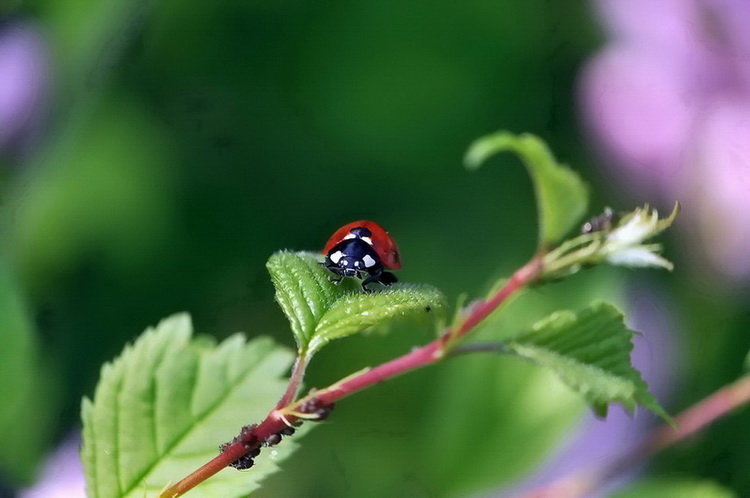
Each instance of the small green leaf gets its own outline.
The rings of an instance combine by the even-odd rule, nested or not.
[[[529,359],[554,371],[563,382],[582,395],[598,415],[605,417],[609,403],[618,402],[631,413],[639,404],[671,422],[670,418],[647,390],[647,386],[630,362],[632,347],[631,339],[634,333],[626,328],[622,315],[614,306],[606,303],[597,303],[577,313],[570,311],[559,311],[536,323],[531,331],[515,337],[506,344],[509,350],[522,357]]]
[[[623,491],[619,491],[612,494],[612,498],[672,498],[676,497],[683,498],[734,498],[738,496],[736,493],[712,481],[689,478],[670,478],[666,479],[659,479],[647,480],[637,484]]]
[[[271,256],[266,265],[276,290],[275,297],[290,323],[299,351],[303,352],[312,338],[317,325],[336,299],[343,297],[347,292],[346,287],[334,285],[330,282],[331,274],[321,266],[316,255],[312,253],[282,251]]]
[[[588,200],[588,193],[585,185],[577,173],[555,160],[545,143],[537,137],[529,134],[517,135],[502,131],[478,139],[470,146],[465,156],[465,165],[471,169],[476,169],[492,156],[500,152],[510,151],[518,155],[528,170],[535,187],[540,223],[540,245],[548,246],[558,241],[577,224],[586,211]]]
[[[315,254],[302,252],[294,253],[285,251],[274,254],[266,263],[276,290],[276,299],[289,321],[298,346],[298,353],[309,358],[331,340],[358,333],[393,318],[410,314],[432,311],[439,313],[445,306],[444,296],[434,287],[424,285],[396,284],[380,291],[365,294],[351,282],[345,282],[339,285],[330,282],[331,274],[321,266]]]
[[[396,284],[380,292],[369,294],[359,292],[347,294],[334,302],[318,323],[312,338],[308,345],[308,355],[312,355],[331,340],[354,334],[392,318],[413,313],[421,313],[434,310],[438,312],[446,305],[443,294],[432,286],[409,284]]]
[[[82,454],[89,496],[98,498],[154,496],[168,484],[173,483],[215,456],[219,445],[236,435],[242,425],[262,419],[277,400],[285,386],[284,375],[291,364],[292,354],[267,338],[257,338],[248,342],[241,334],[235,334],[217,345],[204,338],[191,339],[192,327],[189,316],[182,314],[163,320],[156,328],[148,329],[114,361],[104,365],[93,401],[85,398],[82,405],[83,433]],[[272,450],[265,450],[257,459],[251,472],[246,473],[227,468],[191,491],[191,496],[226,497],[245,496],[259,486],[259,481],[277,469],[277,463],[294,450],[295,444],[290,440]]]

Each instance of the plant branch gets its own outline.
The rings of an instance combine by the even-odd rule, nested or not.
[[[684,411],[675,419],[678,429],[674,429],[667,425],[663,426],[653,433],[648,444],[643,448],[651,455],[683,440],[701,430],[723,416],[744,405],[750,403],[750,375],[746,375],[731,384],[720,389],[690,408]]]
[[[302,354],[297,356],[292,371],[287,388],[277,404],[276,409],[281,408],[286,406],[295,400],[297,394],[302,380],[307,367],[308,361],[307,355]]]
[[[235,440],[224,446],[221,453],[198,469],[163,492],[160,498],[171,498],[180,496],[229,465],[268,442],[273,436],[301,419],[307,418],[302,407],[313,402],[316,406],[330,407],[337,401],[357,392],[405,373],[444,360],[455,344],[502,304],[514,293],[536,281],[541,276],[543,254],[539,254],[516,272],[492,297],[471,305],[460,324],[449,326],[439,338],[402,356],[373,368],[368,368],[352,375],[326,388],[313,392],[291,404],[305,369],[302,359],[296,362],[287,390],[276,407],[259,425],[245,427]]]
[[[466,354],[479,353],[481,352],[501,354],[510,352],[506,345],[500,342],[487,342],[485,343],[477,343],[469,344],[454,348],[450,353],[450,357],[460,356]]]
[[[536,257],[515,272],[511,278],[490,298],[472,305],[467,315],[459,325],[449,326],[438,339],[405,355],[365,371],[301,399],[299,404],[314,397],[326,404],[330,404],[361,390],[407,372],[442,360],[455,344],[517,291],[525,287],[538,278],[541,273],[540,257]]]
[[[652,432],[636,447],[599,468],[590,469],[565,476],[551,483],[525,494],[523,498],[577,498],[595,491],[612,478],[641,463],[647,458],[671,446],[684,440],[740,407],[750,403],[750,375],[746,375],[731,384],[720,389],[681,413],[674,418],[678,428],[665,424]]]
[[[215,474],[229,466],[234,462],[250,452],[259,448],[273,435],[288,427],[284,418],[291,423],[297,420],[293,417],[283,417],[278,410],[273,410],[262,423],[255,427],[249,426],[243,429],[240,434],[234,441],[223,448],[222,452],[195,471],[161,493],[159,498],[170,498],[180,496]]]

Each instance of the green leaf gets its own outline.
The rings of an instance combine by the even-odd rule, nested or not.
[[[82,454],[89,496],[98,498],[154,496],[168,484],[173,483],[217,455],[219,445],[235,436],[243,425],[261,420],[274,405],[285,387],[284,375],[292,362],[292,354],[267,338],[257,338],[248,342],[241,334],[235,334],[217,345],[205,337],[191,339],[192,327],[189,316],[182,314],[163,320],[156,328],[148,329],[113,362],[105,364],[93,400],[84,399],[82,407],[83,429],[83,445]],[[261,479],[278,469],[276,464],[295,449],[293,439],[273,448],[264,450],[256,460],[256,464],[247,474],[228,467],[190,492],[192,496],[223,497],[245,496],[258,487]]]
[[[492,156],[500,152],[509,151],[518,155],[528,170],[535,187],[540,223],[540,246],[548,246],[558,241],[577,224],[586,211],[588,200],[587,188],[577,173],[562,164],[557,162],[544,142],[536,136],[528,134],[517,135],[502,131],[478,139],[469,148],[465,156],[465,165],[471,169],[476,169]]]
[[[613,493],[611,498],[672,498],[676,497],[683,498],[733,498],[739,495],[713,481],[685,478],[686,479],[674,478],[667,479],[649,480],[637,484],[623,491]]]
[[[360,292],[350,293],[333,302],[328,310],[319,321],[308,345],[308,355],[312,355],[331,340],[354,334],[395,317],[404,316],[411,313],[423,313],[435,309],[439,311],[444,307],[445,303],[443,294],[432,286],[411,284],[396,284],[377,293],[367,294]]]
[[[276,290],[275,297],[289,321],[300,352],[305,351],[309,342],[312,338],[318,323],[334,301],[346,295],[348,290],[344,287],[335,285],[330,282],[331,273],[321,267],[316,255],[311,253],[282,251],[271,256],[266,265]]]
[[[631,413],[639,404],[671,422],[670,418],[648,392],[646,383],[641,379],[639,372],[631,366],[630,359],[633,332],[626,328],[622,315],[614,306],[606,303],[597,303],[577,313],[570,311],[559,311],[536,323],[531,331],[515,337],[506,344],[509,350],[522,357],[549,368],[566,384],[584,397],[598,415],[605,417],[609,403],[618,402]]]
[[[352,335],[396,317],[431,311],[441,312],[445,305],[444,295],[433,287],[424,285],[396,284],[380,291],[365,294],[350,282],[337,285],[330,282],[331,274],[321,266],[316,255],[311,253],[283,251],[272,255],[267,264],[276,290],[276,299],[289,321],[298,347],[299,354],[309,358],[331,340]]]

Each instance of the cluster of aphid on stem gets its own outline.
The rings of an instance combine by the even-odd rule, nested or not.
[[[220,445],[220,453],[223,454],[229,451],[233,446],[240,446],[247,452],[227,465],[240,470],[250,469],[254,464],[254,458],[260,454],[262,447],[274,446],[281,442],[283,436],[290,436],[297,432],[295,428],[302,424],[302,419],[313,421],[321,421],[326,419],[334,408],[333,404],[324,405],[318,398],[313,396],[300,404],[296,409],[296,415],[286,416],[280,413],[276,415],[287,425],[278,431],[261,438],[257,435],[258,424],[252,424],[243,427],[238,435],[231,441]]]

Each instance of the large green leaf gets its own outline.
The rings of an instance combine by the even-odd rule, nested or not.
[[[517,135],[502,131],[477,139],[469,148],[465,157],[465,164],[472,169],[476,169],[492,156],[500,152],[508,151],[513,152],[519,156],[528,170],[534,184],[539,214],[540,245],[548,246],[557,242],[576,225],[586,211],[588,200],[588,193],[585,185],[576,172],[557,162],[545,143],[536,136],[528,134]]]
[[[515,337],[506,343],[509,350],[522,357],[529,359],[554,371],[562,381],[585,398],[598,415],[605,416],[610,403],[618,402],[630,412],[639,404],[670,421],[668,416],[649,392],[638,371],[631,366],[630,359],[633,332],[626,328],[622,315],[614,306],[606,303],[597,303],[579,312],[559,311],[536,323],[531,331]]]
[[[216,345],[208,338],[191,339],[192,327],[189,317],[181,313],[163,321],[156,328],[148,329],[114,361],[104,366],[93,400],[84,399],[82,409],[84,443],[82,453],[89,496],[98,498],[151,496],[198,467],[217,454],[219,445],[236,435],[242,425],[261,420],[274,405],[285,387],[283,375],[290,367],[292,354],[265,337],[247,341],[239,333]],[[259,486],[259,481],[277,469],[276,463],[295,449],[292,440],[261,453],[252,469],[246,473],[228,467],[190,492],[191,496],[220,497],[245,496]]]
[[[395,317],[433,311],[440,312],[445,306],[444,296],[436,288],[426,285],[396,284],[378,292],[364,293],[349,282],[337,285],[330,282],[331,274],[320,265],[315,254],[300,252],[295,253],[285,251],[274,254],[266,263],[276,290],[276,299],[289,320],[300,354],[309,358],[331,340],[357,333]]]

